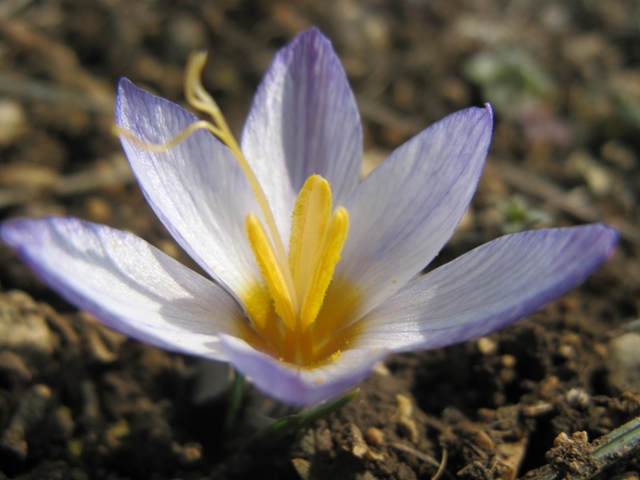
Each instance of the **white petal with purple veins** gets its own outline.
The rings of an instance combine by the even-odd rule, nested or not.
[[[19,219],[3,223],[0,228],[0,238],[15,249],[22,258],[44,281],[74,305],[91,313],[109,327],[137,339],[169,350],[221,360],[227,359],[220,347],[218,334],[238,335],[242,312],[230,295],[217,285],[194,272],[134,235],[107,227],[71,218],[49,217],[42,219]]]
[[[283,237],[288,236],[294,199],[307,178],[313,174],[321,174],[331,185],[334,205],[342,204],[358,183],[362,154],[362,130],[356,103],[342,66],[331,46],[331,42],[316,29],[310,29],[297,37],[277,54],[257,93],[243,132],[242,147],[274,207]]]
[[[335,277],[343,277],[358,285],[363,301],[354,317],[359,317],[385,300],[418,274],[438,253],[454,232],[473,196],[483,167],[490,141],[492,126],[492,114],[489,108],[470,108],[446,117],[400,147],[362,182],[354,195],[345,204],[350,216],[349,235],[335,273]]]
[[[144,194],[158,216],[176,240],[212,277],[226,285],[233,291],[239,291],[260,275],[245,234],[244,220],[249,211],[260,212],[247,180],[230,150],[207,131],[197,131],[182,143],[164,152],[157,153],[126,140],[122,140],[125,151]],[[136,88],[127,80],[121,80],[116,110],[116,122],[144,142],[159,144],[170,140],[198,119],[177,105]]]
[[[604,261],[610,256],[617,241],[617,231],[604,225],[589,225],[577,227],[531,231],[505,236],[486,244],[415,280],[363,319],[362,334],[354,346],[364,348],[386,347],[397,352],[440,347],[461,342],[491,333],[533,312],[581,283]]]

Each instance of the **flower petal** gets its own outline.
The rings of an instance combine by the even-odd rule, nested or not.
[[[207,131],[197,131],[185,141],[165,152],[157,153],[139,146],[123,138],[122,144],[145,197],[170,233],[191,256],[215,279],[233,291],[238,291],[260,275],[245,233],[244,220],[249,211],[260,212],[248,183],[231,151]],[[138,89],[124,78],[120,83],[116,109],[116,122],[144,142],[159,144],[170,140],[196,120],[194,116],[177,105]]]
[[[361,301],[352,317],[356,319],[381,303],[417,275],[437,254],[453,233],[467,208],[474,193],[483,167],[490,141],[492,126],[492,112],[489,107],[467,109],[448,116],[430,127],[400,147],[365,179],[345,205],[349,213],[350,222],[349,233],[340,262],[335,270],[335,277],[342,277],[357,285],[361,292]]]
[[[530,231],[502,237],[478,248],[412,282],[381,306],[370,313],[363,321],[362,334],[353,344],[360,348],[387,348],[397,351],[405,351],[441,347],[489,334],[533,312],[581,283],[603,262],[611,255],[618,238],[615,229],[602,225],[588,225],[577,227]]]
[[[280,227],[284,235],[288,234],[291,214],[295,197],[311,174],[320,174],[331,183],[334,205],[340,205],[358,184],[362,155],[362,128],[356,102],[347,80],[345,72],[328,39],[314,27],[299,35],[277,53],[256,95],[243,132],[242,147],[275,209],[277,219],[283,223]]]
[[[271,397],[292,405],[312,405],[338,396],[353,387],[368,375],[374,364],[388,354],[387,350],[357,349],[344,351],[336,360],[312,368],[300,367],[280,361],[253,348],[241,339],[221,334],[221,343],[230,361],[242,373],[252,379],[256,387]]]
[[[179,352],[221,360],[226,358],[218,343],[218,333],[233,335],[238,333],[242,312],[233,299],[220,287],[182,265],[135,235],[72,218],[49,217],[42,219],[15,219],[0,224],[0,238],[17,251],[22,258],[45,282],[73,304],[91,313],[106,325],[124,334],[159,347]]]

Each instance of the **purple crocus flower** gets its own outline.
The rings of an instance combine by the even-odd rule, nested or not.
[[[504,236],[420,277],[421,273],[452,235],[472,198],[487,154],[493,125],[491,107],[466,109],[446,117],[402,145],[361,182],[359,176],[362,151],[361,122],[346,75],[329,42],[316,28],[303,32],[277,54],[258,91],[242,135],[241,150],[234,151],[209,132],[198,130],[181,143],[159,152],[140,143],[159,144],[171,140],[197,120],[181,107],[136,88],[126,78],[120,82],[116,111],[117,124],[130,133],[121,140],[144,195],[171,234],[211,278],[200,276],[133,234],[72,218],[14,219],[1,224],[0,235],[53,289],[115,330],[158,347],[231,363],[266,394],[291,404],[310,405],[336,396],[363,380],[375,363],[389,354],[445,346],[489,334],[532,312],[579,284],[611,254],[618,237],[614,229],[601,225],[539,230]],[[245,157],[252,173],[241,167],[240,157]]]

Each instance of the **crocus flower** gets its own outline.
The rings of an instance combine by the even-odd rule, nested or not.
[[[337,396],[361,381],[376,363],[389,354],[445,346],[489,334],[534,311],[580,283],[610,255],[618,238],[615,230],[603,225],[537,230],[502,237],[420,277],[454,231],[474,194],[490,142],[492,122],[491,107],[466,109],[446,117],[405,143],[361,182],[359,176],[362,153],[361,121],[344,71],[329,42],[316,28],[304,32],[278,52],[256,95],[241,138],[241,148],[234,151],[206,130],[197,130],[185,140],[161,151],[144,146],[171,141],[198,119],[173,103],[138,89],[125,79],[120,82],[116,110],[116,123],[129,133],[121,141],[142,191],[168,231],[211,278],[201,276],[132,234],[73,218],[14,219],[1,224],[0,235],[52,288],[114,329],[142,341],[174,351],[229,362],[266,394],[294,405],[309,405]]]

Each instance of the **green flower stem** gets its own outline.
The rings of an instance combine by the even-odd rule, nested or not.
[[[358,394],[361,389],[358,388],[332,401],[325,402],[300,413],[284,417],[275,421],[254,435],[247,443],[245,447],[264,441],[274,441],[294,432],[308,427],[317,420],[341,408],[351,402]]]
[[[234,377],[232,386],[229,406],[227,416],[225,422],[225,427],[228,431],[232,430],[236,423],[238,415],[241,405],[244,392],[245,382],[245,377],[237,371],[234,371]]]

